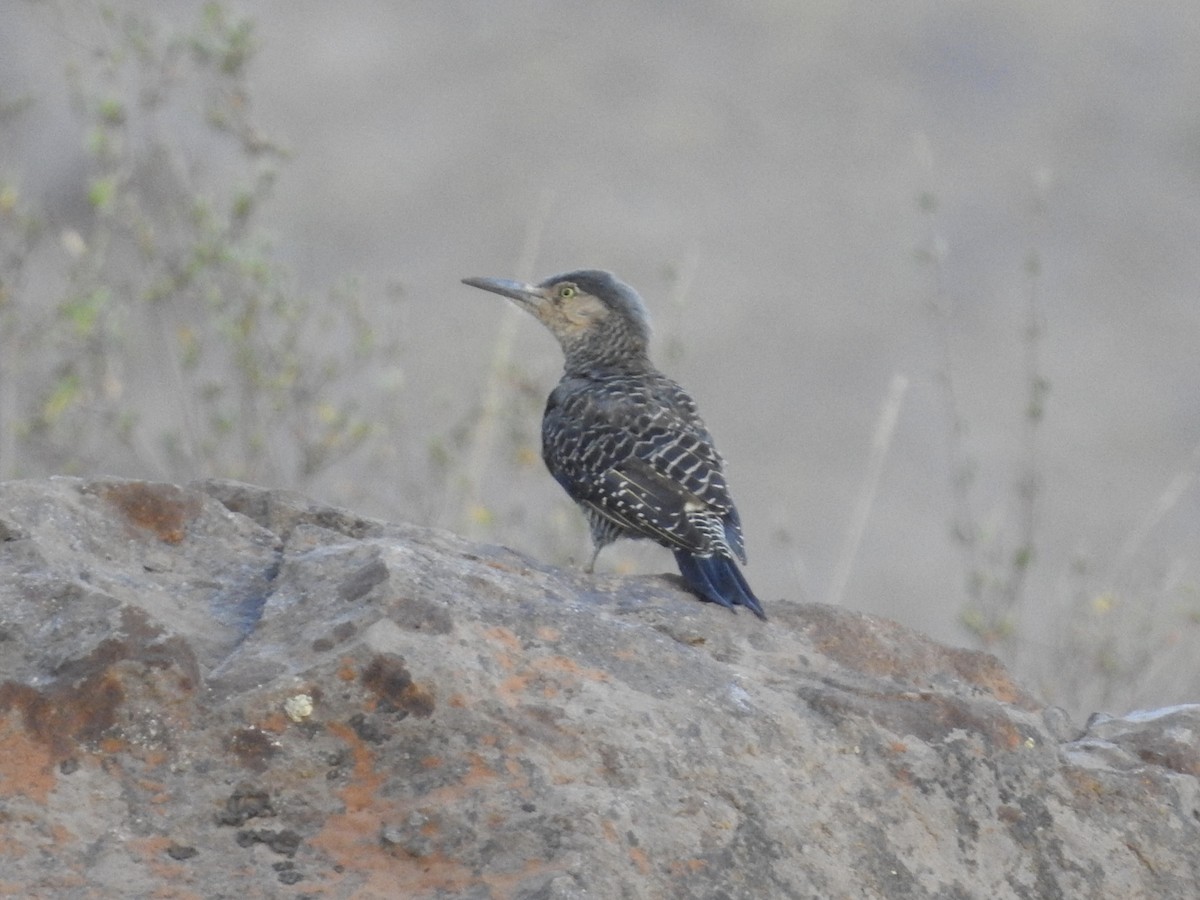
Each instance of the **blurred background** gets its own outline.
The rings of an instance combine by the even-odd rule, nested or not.
[[[654,2],[58,2],[6,3],[0,59],[0,478],[103,473],[181,481],[218,474],[296,490],[373,516],[440,526],[563,564],[587,561],[586,527],[539,460],[540,409],[562,366],[554,340],[498,298],[460,285],[461,276],[541,277],[577,267],[607,267],[642,291],[656,326],[656,361],[694,394],[724,455],[746,530],[750,580],[767,607],[816,600],[894,618],[945,641],[994,651],[1047,700],[1081,714],[1194,700],[1200,685],[1200,489],[1194,482],[1200,459],[1200,116],[1200,8],[1192,1],[1085,3]],[[667,551],[626,542],[601,555],[601,571],[673,571]]]

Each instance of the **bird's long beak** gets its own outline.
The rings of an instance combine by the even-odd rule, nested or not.
[[[545,303],[545,298],[541,289],[534,285],[513,280],[493,278],[466,278],[461,281],[466,284],[504,296],[512,300],[519,306],[535,314],[539,308]]]

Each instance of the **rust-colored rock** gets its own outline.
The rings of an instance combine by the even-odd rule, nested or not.
[[[0,893],[23,896],[284,896],[446,898],[707,897],[1188,897],[1200,895],[1199,708],[1187,707],[1092,722],[1082,735],[1020,687],[987,655],[944,647],[891,622],[826,607],[773,600],[770,624],[698,603],[669,577],[587,577],[435,531],[368,520],[291,495],[228,482],[180,486],[53,479],[0,484]]]

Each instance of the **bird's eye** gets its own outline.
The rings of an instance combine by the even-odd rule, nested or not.
[[[569,299],[575,296],[578,290],[572,285],[561,285],[557,290],[558,297],[564,300]]]

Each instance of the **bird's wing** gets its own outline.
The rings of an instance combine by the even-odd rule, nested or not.
[[[726,549],[744,559],[740,523],[723,475],[721,459],[690,398],[675,384],[664,379],[665,386],[638,384],[615,386],[612,391],[570,390],[570,384],[552,394],[544,419],[543,448],[547,467],[573,498],[628,530],[670,547],[704,555]]]

